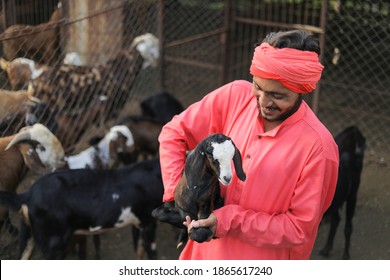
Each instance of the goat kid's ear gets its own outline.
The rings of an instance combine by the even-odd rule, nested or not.
[[[242,163],[242,159],[240,151],[235,146],[235,152],[233,157],[233,161],[236,172],[236,173],[238,177],[241,181],[245,181],[246,179],[246,175],[244,171],[243,170]]]
[[[118,145],[117,141],[110,141],[109,144],[109,155],[112,160],[116,161],[118,158],[117,153]]]

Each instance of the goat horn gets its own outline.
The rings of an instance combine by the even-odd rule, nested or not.
[[[245,181],[246,179],[246,175],[243,170],[242,164],[242,160],[240,151],[235,146],[235,151],[233,159],[234,166],[236,171],[236,173],[238,177],[241,181]]]
[[[27,130],[25,130],[15,135],[15,136],[7,146],[5,149],[6,150],[7,150],[17,144],[21,142],[27,141],[31,140],[31,135],[29,131]]]
[[[41,100],[39,98],[32,96],[30,96],[28,97],[29,101],[30,101],[34,103],[41,103]]]

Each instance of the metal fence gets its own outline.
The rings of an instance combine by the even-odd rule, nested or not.
[[[304,28],[319,36],[322,48],[322,61],[326,68],[317,91],[305,98],[334,135],[347,126],[354,124],[361,128],[367,139],[368,149],[371,158],[385,164],[388,159],[389,149],[387,144],[390,132],[388,124],[390,117],[390,48],[390,2],[382,0],[359,1],[355,0],[310,1],[296,0],[201,0],[147,0],[84,1],[62,0],[65,10],[60,21],[52,27],[61,29],[59,37],[55,63],[60,63],[65,53],[78,50],[87,65],[103,65],[122,48],[128,47],[134,37],[146,32],[155,33],[161,40],[161,58],[158,69],[147,69],[139,73],[128,93],[127,105],[123,107],[121,114],[136,113],[139,101],[162,90],[170,92],[186,106],[200,99],[206,94],[226,82],[236,79],[251,79],[248,71],[255,44],[271,31]],[[20,12],[27,1],[10,1],[3,1],[3,30],[11,23],[32,23],[21,20]],[[29,11],[36,15],[34,25],[48,20],[55,7],[54,1],[34,0],[38,9]],[[0,76],[0,87],[9,89],[6,73],[2,72]],[[38,51],[34,59],[42,59]],[[29,57],[30,52],[23,52],[22,56]],[[115,71],[126,71],[119,66]]]

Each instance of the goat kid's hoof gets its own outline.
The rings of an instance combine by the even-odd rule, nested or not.
[[[201,243],[209,240],[213,237],[213,233],[209,228],[205,228],[201,227],[202,228],[192,228],[189,233],[189,238],[199,243]]]

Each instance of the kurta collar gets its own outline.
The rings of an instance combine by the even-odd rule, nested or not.
[[[303,100],[302,103],[297,111],[279,125],[270,131],[264,132],[264,128],[261,117],[260,116],[258,120],[260,123],[260,127],[258,135],[260,136],[275,137],[280,129],[284,127],[292,124],[302,119],[306,111],[307,103]]]

